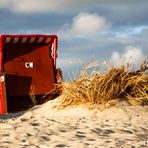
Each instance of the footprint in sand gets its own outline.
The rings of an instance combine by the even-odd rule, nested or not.
[[[80,131],[76,131],[75,137],[76,136],[78,138],[85,138],[86,136],[85,135],[86,133]]]
[[[108,134],[116,133],[112,130],[108,129],[103,129],[95,128],[90,130],[95,133],[99,136],[108,137],[110,135]]]

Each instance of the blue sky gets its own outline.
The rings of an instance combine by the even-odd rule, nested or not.
[[[61,1],[53,0],[0,0],[0,33],[24,33],[57,34],[59,38],[58,59],[58,67],[61,67],[64,72],[64,76],[67,77],[67,73],[71,73],[78,70],[80,66],[80,63],[84,63],[88,62],[91,57],[95,57],[96,60],[104,62],[105,61],[111,61],[115,65],[124,62],[130,62],[135,64],[139,64],[143,59],[148,57],[148,41],[147,43],[148,35],[148,0],[59,0]]]

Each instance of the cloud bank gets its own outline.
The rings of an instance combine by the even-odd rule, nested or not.
[[[92,36],[92,35],[95,36],[99,34],[104,31],[105,31],[110,28],[111,24],[111,23],[106,20],[103,16],[100,16],[95,13],[81,13],[79,14],[73,18],[73,20],[71,24],[68,24],[65,26],[60,30],[60,34],[64,35],[65,36],[75,36],[88,37],[89,35]]]
[[[115,66],[122,65],[120,64],[127,65],[127,63],[134,66],[139,66],[141,63],[142,65],[142,63],[146,57],[145,57],[143,52],[142,49],[135,47],[130,46],[126,47],[123,53],[116,52],[116,51],[112,53],[111,60],[112,64]]]
[[[100,32],[105,30],[110,27],[110,25],[105,18],[94,13],[93,14],[87,13],[80,13],[80,14],[76,16],[73,20],[73,23],[70,29],[70,31],[75,33],[78,34],[87,34],[85,35],[93,34],[97,32]]]
[[[63,11],[77,8],[88,7],[98,5],[110,4],[115,5],[115,4],[122,5],[126,4],[131,5],[135,3],[141,3],[146,1],[144,0],[126,0],[122,1],[116,0],[72,0],[74,1],[66,0],[59,0],[61,1],[53,0],[0,0],[0,7],[3,8],[7,8],[12,11],[16,12],[31,13],[37,12],[54,11],[52,12],[59,11]]]

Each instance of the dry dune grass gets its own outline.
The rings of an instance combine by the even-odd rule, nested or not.
[[[148,63],[144,62],[145,63],[141,65],[139,69],[135,71],[122,65],[118,67],[110,67],[108,71],[105,73],[98,72],[94,73],[89,73],[90,64],[84,67],[80,74],[76,79],[69,82],[62,82],[62,84],[58,87],[62,90],[62,94],[59,98],[59,105],[55,106],[56,108],[61,109],[71,106],[85,105],[89,108],[92,109],[97,107],[97,108],[101,107],[106,108],[117,104],[123,100],[127,102],[132,105],[148,105],[148,73],[147,75],[146,71],[148,68],[146,64]]]

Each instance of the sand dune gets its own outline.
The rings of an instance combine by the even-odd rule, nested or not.
[[[98,148],[113,147],[121,148],[148,147],[148,106],[143,107],[141,106],[130,106],[126,105],[118,108],[114,107],[107,109],[103,111],[93,110],[89,110],[83,106],[75,108],[68,108],[64,110],[57,111],[52,109],[53,105],[57,102],[56,98],[54,101],[50,101],[40,106],[37,106],[26,112],[15,114],[5,116],[5,117],[12,117],[8,119],[4,119],[4,115],[0,117],[0,147],[3,148],[15,148],[23,148],[27,147],[34,148],[65,147],[84,148]]]

